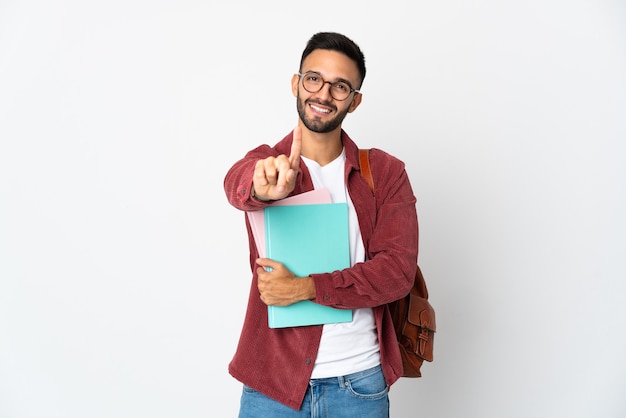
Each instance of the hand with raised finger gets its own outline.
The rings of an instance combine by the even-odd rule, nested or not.
[[[276,157],[269,157],[265,159],[257,161],[253,177],[253,188],[255,197],[260,200],[277,200],[282,199],[288,196],[294,188],[299,168],[302,143],[301,127],[296,127],[293,132],[293,139],[289,157],[283,154]]]

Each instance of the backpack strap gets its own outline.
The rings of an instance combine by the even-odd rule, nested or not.
[[[372,193],[374,193],[375,188],[369,160],[369,149],[359,149],[359,158],[361,174],[367,183]]]

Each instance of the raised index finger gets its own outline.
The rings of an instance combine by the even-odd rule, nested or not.
[[[302,134],[300,126],[296,126],[293,131],[293,137],[291,149],[289,158],[290,166],[293,169],[297,171],[299,167],[300,161],[300,157],[302,145]]]

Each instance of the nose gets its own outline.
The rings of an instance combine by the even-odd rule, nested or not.
[[[322,87],[318,92],[317,94],[323,98],[327,100],[333,99],[331,92],[332,84],[332,83],[328,81],[324,81],[324,83]],[[326,84],[328,84],[328,88],[326,88]]]

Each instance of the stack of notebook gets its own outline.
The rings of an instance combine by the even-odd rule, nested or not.
[[[346,203],[332,203],[328,189],[319,189],[277,201],[260,211],[248,212],[248,216],[259,255],[282,263],[298,277],[305,277],[310,274],[330,272],[350,267],[349,235],[348,230],[348,207]],[[311,301],[301,301],[285,307],[268,306],[268,324],[270,328],[277,328],[347,322],[352,321],[352,311],[333,308],[317,304]]]

